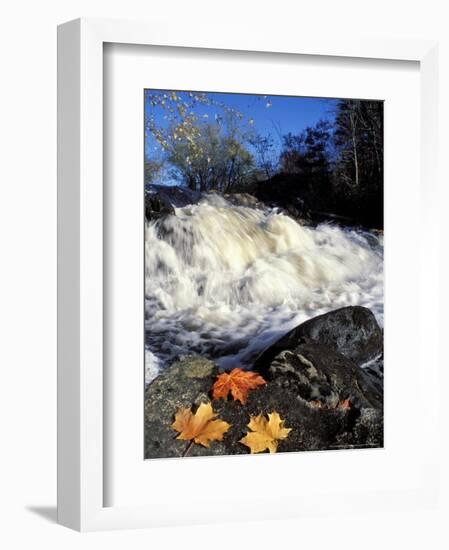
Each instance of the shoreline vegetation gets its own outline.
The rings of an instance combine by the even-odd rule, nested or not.
[[[248,108],[246,100],[230,102],[233,94],[215,94],[191,92],[170,92],[146,90],[146,133],[145,185],[176,185],[197,194],[213,191],[225,196],[248,192],[268,206],[278,206],[297,216],[316,220],[332,218],[347,225],[357,225],[372,229],[383,229],[383,176],[384,168],[383,145],[383,102],[351,99],[271,98],[264,96],[252,96],[252,107]],[[293,129],[287,124],[298,112],[305,111],[320,104],[322,117],[313,124]],[[276,112],[289,131],[283,131],[281,122],[272,120]],[[261,105],[266,104],[265,112],[260,113]]]
[[[251,111],[240,110],[247,98],[225,94],[145,90],[146,350],[164,367],[155,370],[145,390],[145,459],[157,458],[383,447],[383,331],[378,322],[383,317],[383,102],[375,101],[251,96]],[[288,122],[287,101],[304,110],[325,100],[329,112],[315,123],[283,134],[278,123],[268,132],[262,110],[274,110]]]

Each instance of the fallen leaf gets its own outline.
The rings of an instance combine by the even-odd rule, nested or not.
[[[223,439],[223,435],[230,428],[230,424],[221,420],[215,420],[216,416],[210,403],[201,403],[196,412],[192,413],[191,409],[185,408],[179,409],[175,416],[175,420],[171,426],[175,431],[180,432],[176,439],[185,440],[192,440],[196,443],[209,448],[210,441],[219,441]]]
[[[347,399],[339,401],[339,402],[336,407],[337,409],[348,410],[351,408],[351,404],[349,398],[347,398]]]
[[[325,405],[322,401],[318,400],[312,400],[308,402],[309,406],[316,409],[336,409],[347,410],[351,409],[352,406],[350,401],[348,397],[347,399],[343,400],[341,400],[334,406],[330,407]]]
[[[246,403],[248,391],[266,383],[262,376],[252,371],[244,371],[239,368],[235,368],[229,373],[224,373],[219,375],[212,388],[212,393],[213,399],[226,398],[230,392],[234,399],[235,400],[239,400],[242,404]]]
[[[257,453],[262,452],[268,449],[271,454],[277,451],[278,441],[286,438],[291,430],[291,428],[284,428],[284,421],[277,412],[268,414],[268,419],[262,414],[255,416],[251,416],[248,426],[251,431],[247,432],[246,436],[239,441],[251,449],[251,453]]]

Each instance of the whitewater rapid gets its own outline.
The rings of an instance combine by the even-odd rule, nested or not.
[[[232,205],[219,195],[208,195],[197,204],[175,209],[176,214],[145,224],[145,287],[146,383],[150,382],[164,366],[179,355],[195,353],[212,358],[220,367],[249,366],[259,353],[291,328],[313,316],[348,305],[362,305],[372,310],[381,326],[383,322],[383,235],[326,224],[315,227],[305,227],[275,209],[259,209]]]

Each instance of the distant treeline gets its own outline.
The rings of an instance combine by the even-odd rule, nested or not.
[[[257,195],[263,200],[271,200],[283,203],[300,200],[304,207],[315,212],[330,212],[350,219],[351,222],[379,228],[383,228],[383,103],[378,101],[342,100],[337,103],[335,122],[321,121],[297,135],[284,136],[278,171],[257,185]]]
[[[192,94],[181,96],[172,91],[170,95],[153,93],[149,97],[153,106],[164,110],[169,121],[164,128],[148,117],[147,128],[159,143],[162,154],[145,161],[145,183],[162,182],[167,177],[196,191],[217,191],[223,193],[248,192],[255,194],[262,200],[287,206],[292,204],[311,213],[325,212],[348,218],[351,222],[379,228],[383,228],[383,101],[341,100],[336,102],[332,120],[320,120],[315,126],[307,128],[299,133],[280,136],[260,136],[250,120],[223,104],[213,106],[221,109],[221,114],[212,122],[198,117],[194,111],[196,105],[212,105],[207,94]],[[281,147],[275,143],[275,138],[281,141]]]

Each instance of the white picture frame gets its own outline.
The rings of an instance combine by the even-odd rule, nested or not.
[[[159,28],[148,23],[87,19],[79,19],[58,27],[58,522],[77,530],[92,530],[146,527],[175,524],[270,517],[326,514],[330,511],[319,492],[302,500],[295,494],[283,497],[277,511],[271,514],[258,510],[255,497],[235,502],[231,506],[218,496],[204,503],[209,512],[197,517],[193,509],[182,515],[180,510],[155,503],[149,505],[105,506],[104,414],[105,410],[103,370],[104,324],[103,256],[104,252],[103,187],[103,68],[104,44],[154,45],[173,48],[201,48],[239,52],[246,51],[263,54],[328,56],[333,58],[410,61],[418,63],[421,93],[420,106],[421,203],[420,212],[426,244],[420,255],[420,275],[432,290],[430,296],[421,296],[420,311],[428,319],[437,319],[438,221],[436,215],[437,87],[438,59],[436,42],[416,40],[372,40],[299,37],[270,37],[258,32],[229,34],[217,28],[206,31],[202,37],[192,37],[180,22],[168,28]],[[381,491],[365,495],[372,509],[387,505],[428,506],[434,503],[438,493],[437,450],[431,449],[427,456],[428,463],[421,463],[422,475],[414,485],[387,493]],[[419,338],[426,346],[427,353],[423,388],[437,383],[439,360],[436,345],[432,346],[438,337],[437,326],[431,335],[422,322],[419,327]],[[425,404],[427,418],[435,419],[439,413],[436,404]],[[360,506],[347,495],[347,510]],[[422,377],[425,363],[421,357],[419,368]],[[290,467],[295,459],[296,453],[288,458]],[[436,433],[431,432],[428,440],[436,439]]]

